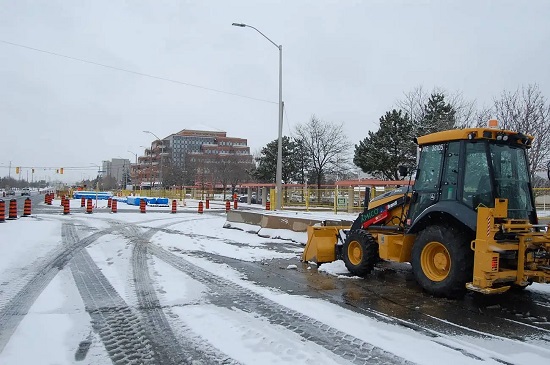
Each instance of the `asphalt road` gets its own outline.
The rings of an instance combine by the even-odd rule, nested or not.
[[[103,343],[112,362],[116,364],[177,364],[194,362],[234,364],[235,360],[202,341],[196,342],[193,337],[183,337],[172,331],[171,320],[163,310],[149,270],[148,256],[155,257],[205,286],[210,294],[208,298],[211,304],[245,312],[253,312],[265,319],[266,323],[292,331],[337,355],[358,364],[407,363],[406,361],[317,320],[315,313],[300,313],[272,301],[265,297],[203,269],[171,251],[150,243],[156,232],[196,237],[197,234],[171,230],[170,226],[187,220],[208,219],[209,214],[198,217],[194,214],[178,214],[178,219],[153,228],[103,217],[105,227],[80,240],[74,222],[63,222],[61,235],[63,244],[43,258],[40,264],[23,269],[31,278],[19,286],[17,281],[6,281],[4,290],[7,295],[0,311],[0,351],[5,346],[32,305],[59,270],[67,269],[71,271],[95,331]],[[186,254],[227,265],[243,274],[249,281],[267,288],[324,300],[380,321],[397,324],[428,337],[434,342],[477,360],[477,354],[449,339],[464,337],[494,339],[510,338],[530,349],[533,343],[538,344],[542,352],[550,350],[550,296],[530,291],[510,292],[496,296],[485,296],[472,292],[459,301],[436,298],[424,293],[414,280],[410,265],[381,261],[367,278],[351,280],[322,273],[315,265],[300,262],[298,257],[249,262],[196,250]],[[114,234],[123,236],[131,249],[129,263],[132,288],[138,305],[133,310],[117,292],[84,248],[94,244],[101,237]],[[62,207],[37,204],[45,197],[38,195],[31,198],[39,214],[61,215]],[[296,244],[279,243],[267,246],[277,252],[296,252]],[[85,359],[88,343],[83,341],[74,357]],[[246,247],[247,243],[223,239],[223,243],[237,248]],[[154,221],[163,220],[167,213],[158,213],[151,217]],[[86,220],[79,220],[79,230],[86,224]],[[16,197],[19,204],[27,197]],[[297,269],[287,270],[292,263]]]

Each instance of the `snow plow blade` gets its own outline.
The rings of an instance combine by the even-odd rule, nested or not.
[[[349,229],[349,226],[308,226],[307,228],[308,240],[302,256],[302,261],[307,262],[312,261],[318,263],[324,263],[331,262],[336,260],[336,245],[338,244],[339,230],[344,229]]]

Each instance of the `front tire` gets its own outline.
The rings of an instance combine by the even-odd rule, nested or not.
[[[351,230],[348,234],[344,243],[342,251],[343,260],[348,270],[354,275],[364,277],[373,270],[374,266],[379,261],[378,245],[370,233],[363,230]]]
[[[419,233],[412,248],[411,263],[415,278],[422,288],[433,295],[451,298],[461,298],[466,292],[466,283],[472,281],[474,252],[471,250],[469,236],[455,226],[446,227],[439,225],[429,226]]]

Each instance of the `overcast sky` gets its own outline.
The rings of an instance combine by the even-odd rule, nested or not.
[[[141,155],[154,138],[142,130],[149,130],[161,137],[201,124],[226,131],[229,136],[246,138],[253,153],[277,137],[278,113],[278,49],[251,28],[231,27],[232,22],[243,22],[256,27],[276,43],[283,45],[283,96],[286,112],[282,134],[290,135],[297,124],[306,123],[313,113],[324,121],[343,124],[352,145],[366,137],[369,130],[376,130],[379,117],[392,107],[407,92],[420,85],[429,90],[436,86],[463,93],[465,98],[487,105],[505,89],[514,90],[522,84],[537,83],[545,96],[550,98],[550,1],[275,1],[91,0],[87,1],[67,0],[0,0],[0,176],[7,176],[10,160],[14,176],[16,166],[37,167],[35,178],[56,177],[53,171],[42,167],[65,167],[65,182],[93,176],[95,168],[81,169],[114,158],[135,158],[128,150]],[[15,44],[178,82],[170,82],[91,64],[9,44]]]

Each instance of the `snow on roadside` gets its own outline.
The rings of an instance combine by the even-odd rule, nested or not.
[[[324,272],[331,275],[336,276],[340,278],[353,279],[362,279],[357,276],[350,276],[351,274],[348,269],[347,269],[343,260],[337,260],[332,262],[319,265],[318,270],[320,272]]]
[[[210,217],[210,218],[190,220],[170,227],[172,231],[180,231],[190,235],[188,236],[159,232],[152,237],[151,242],[167,249],[175,248],[179,250],[188,251],[199,251],[247,261],[258,261],[266,259],[283,258],[294,258],[302,252],[303,248],[299,245],[294,249],[291,247],[284,247],[295,253],[285,252],[278,252],[270,248],[268,244],[279,243],[288,243],[286,241],[260,237],[256,235],[243,233],[242,231],[227,229],[222,227],[226,217]]]
[[[129,276],[131,264],[132,247],[126,239],[116,235],[106,235],[101,237],[91,245],[85,248],[101,271],[121,297],[131,304],[137,303],[130,287],[131,278]]]
[[[272,325],[265,319],[259,317],[253,313],[244,312],[240,310],[223,308],[212,305],[203,304],[180,307],[176,307],[172,309],[175,314],[198,335],[226,354],[240,363],[247,364],[349,364],[349,362],[318,345],[310,341],[306,341],[297,334],[282,327]]]
[[[525,289],[531,291],[546,294],[550,294],[550,286],[549,284],[533,283]]]
[[[235,229],[243,231],[249,233],[256,234],[262,237],[267,238],[280,239],[302,245],[305,245],[307,242],[307,232],[296,232],[289,230],[283,229],[279,229],[263,228],[259,226],[245,223],[231,222],[227,221],[223,227],[227,229]]]
[[[267,298],[279,304],[305,314],[332,327],[414,362],[421,364],[439,364],[443,363],[458,364],[498,364],[492,357],[507,360],[511,363],[526,364],[536,362],[544,362],[548,352],[543,349],[538,351],[531,345],[508,339],[498,337],[491,339],[470,338],[458,342],[452,337],[441,335],[442,341],[475,354],[483,360],[478,360],[464,355],[460,352],[439,344],[430,337],[400,326],[386,323],[345,309],[335,304],[322,300],[284,293],[272,288],[261,287],[251,282],[244,280],[239,272],[225,264],[217,264],[205,259],[183,255],[186,260],[206,270]],[[525,351],[530,352],[529,361],[523,361],[520,354]],[[518,352],[510,353],[508,348],[514,348]],[[396,342],[401,345],[395,347]]]
[[[149,261],[150,276],[154,279],[158,294],[159,300],[163,306],[177,306],[193,304],[198,304],[206,302],[204,298],[209,292],[208,288],[203,284],[194,280],[184,273],[175,269],[168,264],[154,256]]]
[[[183,337],[194,337],[197,342],[208,342],[232,358],[242,363],[247,364],[306,363],[333,364],[347,364],[348,362],[320,346],[308,341],[304,341],[300,336],[282,327],[270,325],[265,319],[260,318],[252,313],[247,313],[240,310],[224,308],[209,304],[207,297],[211,294],[206,286],[153,256],[150,262],[150,270],[159,294],[158,298],[163,308],[172,313],[171,318],[176,321],[171,327]]]
[[[57,221],[43,220],[39,220],[32,218],[22,218],[4,223],[1,227],[2,237],[0,240],[0,277],[6,279],[10,277],[10,271],[16,271],[27,266],[61,244],[60,231],[61,233],[61,222]],[[29,229],[29,223],[32,223],[32,229]]]
[[[111,362],[101,341],[93,332],[89,314],[85,311],[84,306],[73,278],[69,270],[65,269],[58,273],[37,299],[30,309],[28,314],[24,317],[0,355],[0,364],[6,365],[33,364],[74,364],[79,346],[88,341],[89,348],[85,355],[85,364],[99,365]]]

